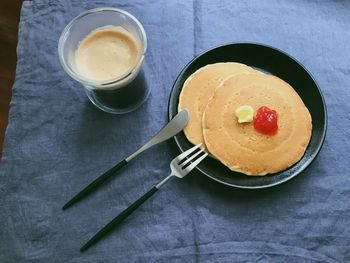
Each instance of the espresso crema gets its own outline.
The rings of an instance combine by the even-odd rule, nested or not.
[[[139,61],[141,54],[140,44],[128,31],[121,27],[109,26],[94,30],[81,41],[75,53],[75,62],[77,69],[81,75],[88,79],[96,81],[108,81],[122,76],[129,72]]]

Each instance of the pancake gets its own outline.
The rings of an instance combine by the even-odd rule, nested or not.
[[[215,90],[224,79],[232,75],[248,72],[256,72],[253,68],[243,64],[231,62],[223,63],[210,64],[201,68],[192,74],[184,83],[179,99],[178,110],[187,109],[190,114],[190,119],[184,130],[185,135],[190,142],[194,144],[204,143],[202,129],[202,116],[205,108],[209,100],[213,95]]]
[[[284,170],[299,161],[304,154],[311,137],[312,123],[310,113],[297,93],[288,83],[274,76],[254,73],[234,75],[222,82],[206,106],[202,121],[204,139],[207,148],[212,155],[232,170],[250,175],[265,175],[269,173],[275,173]],[[278,112],[278,130],[276,135],[268,136],[257,132],[253,126],[253,122],[247,123],[238,123],[235,112],[240,105],[251,105],[255,111],[262,106],[266,106]]]

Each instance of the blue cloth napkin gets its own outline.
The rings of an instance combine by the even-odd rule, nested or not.
[[[280,0],[258,1],[168,1],[35,0],[23,2],[19,32],[17,69],[3,156],[0,168],[0,262],[273,262],[350,262],[350,131],[350,2],[346,0],[330,1],[296,1]],[[223,186],[195,172],[183,180],[173,180],[141,207],[110,235],[82,255],[78,248],[106,223],[157,182],[169,173],[169,162],[178,153],[174,143],[170,141],[149,150],[132,163],[101,189],[67,211],[61,211],[62,204],[94,178],[141,146],[167,122],[167,109],[168,97],[175,78],[185,64],[196,55],[209,48],[227,42],[259,42],[284,50],[305,65],[318,82],[325,97],[328,109],[329,125],[326,141],[318,157],[306,171],[291,181],[280,186],[260,191],[244,191]],[[65,26],[73,17],[86,10],[104,5],[124,9],[135,15],[143,24],[148,36],[148,47],[144,70],[152,92],[146,104],[133,113],[117,116],[101,112],[89,102],[80,84],[69,78],[61,68],[57,53],[57,45],[60,34]]]

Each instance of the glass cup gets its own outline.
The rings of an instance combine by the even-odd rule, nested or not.
[[[66,26],[59,39],[58,50],[59,58],[62,66],[66,73],[84,86],[88,97],[93,104],[102,110],[110,113],[119,114],[130,112],[139,107],[142,103],[146,101],[150,91],[147,84],[141,67],[144,60],[144,55],[147,48],[147,41],[146,34],[142,25],[134,16],[125,11],[115,8],[96,8],[83,13],[76,17]],[[139,43],[141,48],[141,54],[135,66],[126,73],[114,79],[106,81],[97,81],[89,79],[80,74],[77,68],[75,60],[75,53],[81,41],[94,30],[110,26],[116,26],[121,27],[128,31]]]

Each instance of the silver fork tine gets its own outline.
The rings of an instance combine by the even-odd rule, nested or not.
[[[205,150],[201,149],[199,150],[201,151],[199,151],[190,157],[184,162],[180,165],[183,167],[187,164],[197,156]]]
[[[176,157],[176,160],[181,161],[183,159],[198,148],[203,144],[201,143],[202,144],[198,144],[189,149]]]
[[[183,170],[188,173],[198,165],[208,154],[209,153],[204,153],[203,156],[202,156],[195,161],[190,165]]]

